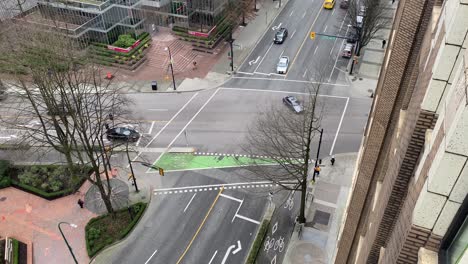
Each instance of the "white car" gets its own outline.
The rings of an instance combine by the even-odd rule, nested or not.
[[[286,74],[287,71],[289,66],[289,57],[285,56],[281,56],[283,57],[280,57],[277,67],[277,73],[280,74]]]

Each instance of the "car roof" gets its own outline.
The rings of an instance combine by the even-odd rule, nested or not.
[[[328,3],[329,2],[333,2],[333,0],[326,0],[324,1]]]
[[[289,60],[289,57],[285,56],[281,56],[280,58],[280,62],[282,60]]]

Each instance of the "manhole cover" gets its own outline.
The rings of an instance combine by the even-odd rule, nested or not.
[[[6,197],[0,197],[0,202],[2,202],[6,200],[8,198]]]
[[[330,217],[330,213],[325,212],[318,210],[317,210],[315,214],[313,220],[314,225],[315,223],[325,225],[325,226],[328,225]]]

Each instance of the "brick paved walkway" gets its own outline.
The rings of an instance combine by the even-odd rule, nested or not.
[[[73,263],[72,258],[59,232],[57,225],[60,221],[64,221],[78,225],[78,228],[74,229],[66,225],[61,225],[63,231],[72,248],[79,263],[89,263],[89,258],[86,251],[84,228],[90,218],[97,216],[86,209],[82,209],[77,205],[77,201],[85,192],[90,185],[87,181],[80,189],[80,193],[49,201],[36,196],[11,187],[0,190],[0,198],[4,198],[0,203],[0,237],[11,236],[28,244],[28,263],[45,263],[52,264]]]
[[[161,29],[153,38],[152,44],[147,55],[147,61],[133,72],[122,70],[119,71],[116,76],[119,81],[126,81],[137,80],[141,81],[154,80],[159,80],[171,78],[171,74],[169,66],[169,55],[165,48],[169,47],[173,58],[174,74],[176,79],[195,78],[204,78],[219,59],[227,45],[221,42],[213,52],[217,54],[211,54],[192,50],[190,43],[180,40],[167,29]],[[197,69],[193,70],[193,62],[197,61]]]

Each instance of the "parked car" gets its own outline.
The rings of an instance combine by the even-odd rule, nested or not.
[[[325,0],[323,6],[326,9],[333,9],[335,2],[335,0]]]
[[[351,58],[352,56],[353,51],[354,47],[354,45],[352,44],[347,43],[346,45],[345,43],[342,53],[342,57],[345,58]]]
[[[348,9],[349,7],[349,0],[342,0],[340,3],[340,8],[344,9]]]
[[[285,28],[281,28],[275,33],[274,42],[276,44],[282,44],[284,42],[288,35],[288,30]]]
[[[289,66],[289,57],[285,56],[281,56],[277,66],[277,73],[280,74],[286,74],[287,71]]]
[[[110,140],[121,140],[135,142],[140,138],[140,136],[139,132],[132,128],[128,127],[125,127],[121,126],[123,127],[118,127],[112,128],[107,130],[107,139]]]
[[[356,28],[362,28],[364,19],[364,17],[359,15],[357,16],[356,17]]]
[[[347,43],[356,43],[357,39],[358,39],[358,35],[355,32],[349,31],[347,35]]]
[[[303,112],[304,110],[304,109],[300,102],[293,96],[287,96],[282,99],[284,104],[293,110],[294,112],[299,113]]]

